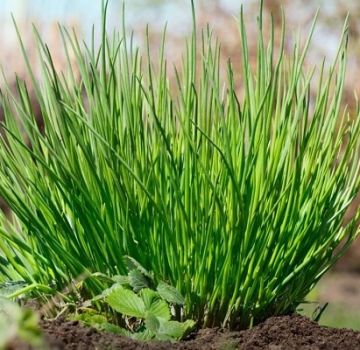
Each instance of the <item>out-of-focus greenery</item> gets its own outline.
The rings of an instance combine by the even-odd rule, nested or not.
[[[360,311],[353,308],[350,308],[340,304],[329,304],[329,305],[323,314],[321,318],[319,323],[324,326],[329,326],[339,328],[349,328],[360,331]]]
[[[321,316],[319,321],[318,321],[320,325],[325,326],[337,328],[347,328],[360,331],[360,314],[358,310],[342,304],[338,303],[330,303],[325,309]],[[307,317],[312,318],[316,309],[316,304],[302,304],[300,314],[307,316]]]
[[[17,338],[39,349],[42,348],[43,342],[42,334],[38,322],[38,318],[36,314],[29,309],[21,308],[16,303],[12,302],[5,298],[0,297],[0,349],[6,349],[7,344],[11,341]]]
[[[319,314],[319,310],[328,302],[318,321],[320,325],[338,328],[348,328],[360,331],[360,315],[359,310],[360,302],[358,298],[360,287],[360,277],[356,274],[333,272],[320,281],[318,285],[310,292],[306,299],[312,303],[301,304],[299,308],[300,313],[311,318]]]

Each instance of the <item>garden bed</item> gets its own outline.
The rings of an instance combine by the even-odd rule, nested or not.
[[[206,329],[192,335],[186,340],[172,344],[168,342],[159,342],[141,343],[128,338],[98,331],[94,329],[81,326],[77,321],[66,321],[62,320],[52,321],[42,321],[41,325],[50,349],[120,349],[124,350],[147,349],[167,349],[198,349],[217,349],[221,350],[240,349],[269,349],[274,350],[297,349],[360,349],[360,333],[351,330],[322,327],[305,317],[297,315],[273,317],[253,328],[253,329],[235,332],[229,332],[218,329]],[[14,342],[8,349],[31,349],[28,347]]]

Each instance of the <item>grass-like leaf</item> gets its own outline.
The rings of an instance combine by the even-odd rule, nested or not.
[[[239,20],[242,72],[235,72],[230,61],[226,67],[220,59],[220,43],[213,39],[209,27],[202,31],[195,27],[186,45],[181,67],[177,66],[170,81],[169,69],[165,54],[165,35],[158,58],[151,57],[149,44],[145,54],[123,30],[110,37],[106,31],[106,15],[103,15],[102,42],[97,50],[94,41],[86,45],[66,28],[60,27],[68,65],[64,71],[56,71],[51,54],[35,29],[42,80],[36,79],[18,31],[21,47],[43,119],[43,131],[37,124],[27,85],[18,79],[15,93],[6,86],[0,96],[6,120],[1,125],[0,154],[0,194],[12,210],[13,220],[2,217],[0,232],[0,282],[8,279],[23,280],[29,284],[48,285],[54,281],[58,290],[85,272],[100,272],[107,275],[124,275],[130,265],[155,283],[162,280],[175,287],[185,297],[185,307],[177,316],[195,319],[201,325],[248,326],[269,316],[293,311],[321,277],[345,251],[358,233],[359,209],[350,223],[344,223],[344,214],[360,189],[359,166],[360,126],[359,107],[352,117],[341,109],[346,66],[347,22],[344,27],[335,61],[329,66],[305,67],[304,63],[315,26],[315,20],[304,46],[296,41],[289,56],[285,50],[285,24],[279,46],[275,47],[274,26],[264,33],[260,8],[257,38],[247,36],[242,11]],[[144,318],[144,303],[138,295],[124,289],[127,298],[113,298],[119,312]],[[97,295],[104,286],[90,278],[84,285],[84,291]],[[250,56],[248,43],[257,40],[256,57]],[[221,79],[220,71],[227,71],[226,77]],[[76,57],[76,64],[68,57]]]

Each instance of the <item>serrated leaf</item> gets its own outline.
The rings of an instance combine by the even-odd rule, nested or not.
[[[105,299],[109,294],[111,294],[114,289],[116,290],[118,287],[122,287],[124,285],[121,283],[115,283],[110,287],[104,290],[101,294],[96,296],[91,299],[91,302],[93,302]]]
[[[159,299],[153,302],[147,310],[147,315],[151,315],[155,317],[160,318],[164,320],[170,320],[171,316],[169,306],[165,300]]]
[[[149,286],[148,279],[138,270],[131,270],[128,275],[129,282],[134,291],[137,292],[144,288],[148,288]]]
[[[10,281],[0,284],[0,296],[6,297],[22,289],[27,286],[27,283],[24,281]]]
[[[90,327],[96,328],[97,329],[101,331],[104,331],[116,334],[123,336],[131,336],[131,332],[127,331],[127,330],[116,325],[112,324],[108,322],[106,317],[102,315],[94,313],[96,312],[94,311],[87,311],[87,312],[70,317],[69,319],[73,320],[77,320]]]
[[[158,293],[157,292],[153,290],[148,288],[145,288],[141,290],[139,294],[143,300],[145,305],[146,310],[150,309],[151,304],[160,297]]]
[[[152,281],[153,279],[153,275],[147,270],[137,261],[133,258],[129,256],[124,256],[124,258],[125,264],[126,264],[129,271],[136,270],[140,271],[143,275],[147,277]]]
[[[148,313],[145,319],[145,324],[146,328],[150,330],[152,332],[157,333],[160,327],[160,322],[159,318],[153,315]]]
[[[107,332],[115,334],[122,336],[131,337],[132,333],[129,331],[123,328],[116,325],[112,324],[108,322],[103,322],[105,323],[100,324],[98,328],[97,328],[98,330]]]
[[[124,275],[116,275],[111,278],[115,283],[123,285],[128,285],[126,284],[130,285],[129,277]]]
[[[149,330],[150,329],[145,329],[144,331],[140,332],[132,333],[130,336],[132,339],[142,341],[147,341],[151,340],[155,338],[155,333]]]
[[[115,310],[123,315],[133,317],[145,319],[145,306],[144,302],[140,296],[136,295],[133,291],[126,289],[120,285],[119,285],[111,291],[106,297],[105,299],[109,306]]]
[[[167,338],[171,338],[175,340],[179,340],[186,334],[194,328],[195,324],[196,323],[192,320],[188,320],[184,322],[173,321],[161,322],[160,327],[157,334],[157,338],[161,338],[164,340]]]
[[[165,300],[170,303],[180,305],[184,305],[185,303],[185,299],[175,287],[171,286],[166,283],[162,282],[160,282],[157,287],[157,290],[160,296]]]

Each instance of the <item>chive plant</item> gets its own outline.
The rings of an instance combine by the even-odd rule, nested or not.
[[[68,64],[65,71],[56,70],[49,48],[34,28],[41,68],[41,81],[36,77],[18,31],[21,48],[41,111],[44,129],[38,126],[30,99],[29,87],[20,79],[16,79],[16,93],[5,87],[0,95],[5,117],[1,127],[0,168],[0,194],[12,210],[12,219],[2,217],[0,269],[2,279],[21,279],[30,284],[52,285],[60,289],[85,271],[115,275],[127,272],[122,257],[127,254],[154,273],[155,278],[173,285],[185,296],[186,305],[180,317],[196,319],[202,326],[248,326],[269,316],[292,312],[320,278],[334,263],[357,235],[358,210],[353,220],[344,225],[344,213],[359,190],[359,159],[360,125],[359,112],[353,119],[341,107],[346,65],[347,28],[345,24],[337,56],[330,67],[322,63],[312,69],[305,69],[304,64],[314,27],[314,23],[304,46],[297,40],[291,54],[286,54],[284,25],[279,48],[274,45],[274,25],[265,38],[261,8],[258,21],[256,66],[251,63],[242,11],[239,20],[242,72],[235,72],[230,62],[225,66],[220,60],[220,42],[213,40],[210,28],[196,33],[195,19],[193,32],[186,45],[181,68],[174,68],[171,83],[165,52],[165,34],[156,60],[150,54],[149,40],[145,51],[137,48],[132,37],[127,37],[124,27],[110,36],[106,31],[106,4],[103,8],[102,38],[100,47],[80,42],[76,35],[64,27],[59,28]],[[97,283],[87,283],[87,293],[98,294]],[[220,79],[220,67],[226,67],[226,78]],[[235,89],[239,81],[242,88],[241,98]],[[76,66],[69,59],[76,56]]]

